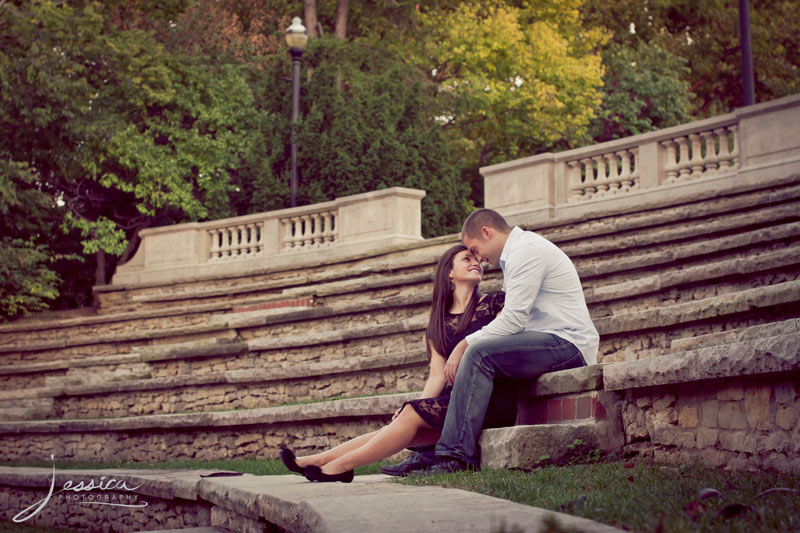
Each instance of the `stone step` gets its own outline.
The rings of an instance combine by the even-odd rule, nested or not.
[[[671,342],[671,348],[675,351],[686,351],[756,339],[791,334],[800,332],[800,318],[748,327],[740,328],[687,338],[676,339]]]
[[[27,460],[57,446],[59,457],[72,460],[103,460],[107,457],[124,460],[210,459],[251,455],[276,457],[279,444],[287,444],[304,453],[337,444],[345,440],[376,429],[390,419],[393,412],[405,401],[419,397],[419,392],[415,392],[258,408],[208,412],[112,417],[108,418],[11,421],[0,422],[0,461]],[[524,403],[531,394],[542,394],[548,401],[556,399],[565,403],[571,398],[588,392],[601,394],[603,365],[544,374],[533,384],[520,383],[520,397]],[[593,413],[582,419],[615,420],[616,398],[599,395],[593,401]],[[408,360],[412,362],[421,354],[407,354]],[[569,420],[563,416],[558,422]]]
[[[67,527],[92,530],[97,523],[132,531],[229,532],[265,533],[275,531],[289,531],[297,533],[340,533],[384,531],[389,532],[439,533],[444,530],[474,533],[493,531],[538,532],[547,530],[619,533],[619,529],[583,518],[554,512],[472,492],[432,486],[411,486],[391,482],[392,478],[384,475],[357,475],[352,483],[312,483],[297,475],[260,476],[245,474],[239,476],[201,477],[213,472],[206,470],[143,471],[139,470],[58,470],[24,467],[0,467],[0,489],[10,497],[0,499],[0,510],[9,517],[17,513],[20,502],[37,502],[53,483],[62,486],[67,482],[84,487],[104,476],[132,489],[121,493],[141,503],[138,508],[107,505],[67,505],[48,502],[43,511],[31,519],[32,523],[48,527]]]
[[[204,412],[227,409],[248,409],[273,406],[308,400],[319,401],[351,396],[363,395],[365,391],[375,394],[399,393],[422,390],[427,376],[428,361],[424,351],[388,354],[383,356],[358,357],[282,367],[188,374],[159,378],[110,381],[104,379],[81,385],[69,384],[39,388],[0,391],[0,420],[69,419],[103,418],[188,412]]]
[[[587,297],[590,302],[598,303],[651,289],[661,276],[646,271],[660,263],[664,269],[674,269],[675,261],[684,261],[728,249],[789,238],[796,237],[800,223],[791,222],[772,228],[762,228],[735,235],[727,235],[715,238],[708,242],[702,241],[671,247],[664,251],[646,252],[628,257],[617,257],[621,246],[636,249],[654,242],[659,243],[690,235],[710,225],[718,233],[720,224],[726,228],[749,227],[786,218],[797,212],[796,206],[779,206],[754,218],[753,213],[741,213],[724,220],[695,225],[682,224],[662,231],[645,233],[637,236],[621,235],[610,237],[608,250],[613,251],[615,256],[596,262],[595,258],[600,247],[591,242],[589,261],[584,261],[579,250],[571,250],[587,288]],[[84,337],[97,338],[98,327],[119,331],[123,341],[126,335],[135,337],[148,330],[146,320],[164,323],[163,316],[169,316],[168,322],[189,320],[196,324],[203,320],[209,320],[212,325],[231,320],[228,315],[212,312],[230,310],[234,304],[224,303],[182,307],[178,313],[175,309],[159,310],[154,317],[145,313],[124,313],[119,315],[117,323],[109,322],[110,317],[103,315],[81,319],[72,319],[51,324],[62,329],[41,326],[39,330],[47,330],[45,336],[59,334],[58,340],[38,343],[36,326],[29,324],[22,326],[5,326],[0,328],[0,352],[32,350],[56,350],[56,346],[74,346],[86,342],[81,339],[69,340],[72,335],[80,335],[80,331],[70,334],[66,328],[83,328]],[[417,301],[426,301],[429,293],[430,271],[426,265],[426,271],[400,275],[398,279],[393,281],[393,276],[371,274],[365,279],[332,277],[318,285],[296,287],[274,298],[300,298],[313,290],[321,294],[320,300],[329,297],[334,299],[353,294],[363,294],[366,305],[376,300],[373,290],[397,287],[416,287]],[[666,287],[671,283],[686,283],[689,275],[679,270],[675,272],[668,271]],[[790,251],[774,251],[774,259],[793,262],[794,258],[780,255],[796,254],[796,245]],[[609,276],[616,275],[627,280],[636,269],[646,269],[636,279],[614,283]],[[695,266],[695,277],[702,280],[702,272],[715,269],[715,258],[709,267]],[[746,267],[731,258],[726,268],[741,271]],[[769,262],[756,258],[750,262],[763,269],[768,267]],[[215,289],[215,295],[221,296],[234,288]],[[274,303],[252,300],[244,303],[255,305]],[[405,263],[420,266],[422,260],[418,258]],[[199,334],[206,325],[200,323],[195,329]],[[490,272],[488,278],[500,276],[497,271]],[[259,316],[271,313],[258,311]],[[25,342],[12,342],[23,338]],[[592,280],[599,275],[602,279]],[[181,327],[173,332],[180,333]]]

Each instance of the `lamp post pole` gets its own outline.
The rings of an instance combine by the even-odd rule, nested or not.
[[[296,124],[299,114],[300,84],[300,66],[302,53],[302,49],[290,48],[290,52],[292,59],[292,103],[291,126],[291,170],[290,193],[290,207],[296,207],[297,185],[298,179],[297,162]]]
[[[752,53],[751,31],[748,0],[739,0],[740,41],[743,84],[743,106],[749,106],[755,104],[754,83],[753,58]]]
[[[296,207],[296,201],[298,181],[297,158],[296,125],[299,115],[300,87],[300,66],[302,53],[308,38],[307,32],[299,17],[294,17],[291,26],[287,29],[286,36],[286,41],[289,46],[289,50],[292,60],[292,103],[291,126],[291,136],[290,143],[291,149],[290,162],[291,168],[290,191],[290,207]]]

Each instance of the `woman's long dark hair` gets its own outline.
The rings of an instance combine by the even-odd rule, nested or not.
[[[426,346],[429,358],[431,358],[430,343],[434,349],[446,359],[450,354],[446,352],[446,338],[445,323],[446,315],[452,304],[454,286],[449,277],[455,256],[459,253],[469,249],[462,244],[458,244],[449,249],[440,257],[435,271],[431,309],[429,321],[426,333]],[[456,335],[464,331],[473,317],[480,298],[480,294],[476,285],[469,302],[456,327]]]

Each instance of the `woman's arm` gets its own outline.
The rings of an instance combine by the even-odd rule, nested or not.
[[[440,354],[430,345],[431,360],[430,363],[430,370],[429,375],[422,393],[421,398],[433,398],[438,396],[444,388],[445,384],[444,370],[445,364],[445,358]]]

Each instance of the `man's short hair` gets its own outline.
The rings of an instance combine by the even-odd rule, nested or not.
[[[462,227],[462,238],[465,236],[469,238],[478,238],[482,227],[490,227],[504,233],[508,233],[511,229],[502,215],[491,209],[478,209],[470,214],[465,221]]]

